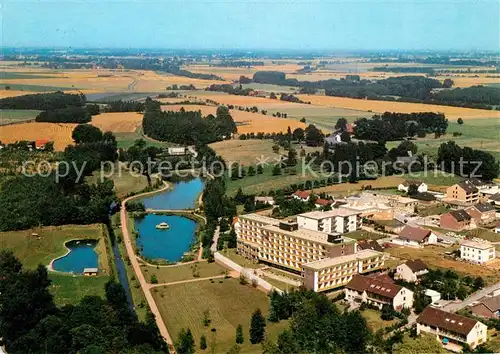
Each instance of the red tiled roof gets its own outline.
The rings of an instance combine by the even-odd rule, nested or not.
[[[303,199],[307,199],[312,193],[312,191],[301,191],[299,190],[294,193],[294,195],[298,197]]]
[[[346,288],[360,292],[366,291],[367,293],[371,293],[375,294],[389,298],[394,298],[399,292],[403,287],[376,277],[374,278],[357,274],[353,276],[352,280],[346,285]]]
[[[470,331],[474,328],[478,321],[474,320],[470,318],[451,313],[428,306],[424,310],[417,319],[417,323],[441,328],[452,332],[461,334],[467,336]]]
[[[316,204],[323,206],[330,205],[334,203],[334,200],[328,200],[320,198],[318,198],[315,203]]]
[[[417,227],[413,227],[406,225],[399,235],[399,238],[407,240],[421,242],[427,237],[432,233],[430,232],[432,231]]]
[[[40,140],[35,140],[35,147],[38,148],[44,147],[46,144],[50,142],[50,140],[44,139],[38,139]]]

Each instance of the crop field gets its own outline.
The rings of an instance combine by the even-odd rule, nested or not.
[[[210,145],[217,153],[219,155],[221,155],[226,162],[238,162],[244,166],[255,165],[258,161],[257,159],[262,156],[268,157],[272,160],[280,155],[273,152],[272,147],[275,143],[271,140],[255,140],[227,140],[214,143]]]
[[[23,263],[26,268],[34,268],[40,264],[47,265],[55,258],[62,256],[67,252],[64,243],[72,239],[95,239],[100,241],[96,249],[99,255],[99,269],[107,272],[109,268],[104,240],[102,225],[98,224],[92,225],[76,225],[54,226],[30,229],[31,230],[0,232],[0,249],[11,249],[14,253]],[[40,241],[36,236],[32,236],[32,233],[37,233],[40,237]]]
[[[103,131],[103,132],[107,131],[125,133],[134,132],[142,125],[143,114],[134,112],[117,112],[115,113],[102,113],[98,115],[92,117],[92,121],[91,124],[97,127]]]
[[[451,248],[446,248],[435,246],[427,246],[423,249],[408,247],[392,247],[385,250],[390,253],[392,256],[406,260],[409,259],[421,259],[432,268],[450,269],[454,269],[455,271],[464,275],[477,276],[483,276],[487,282],[498,278],[499,272],[480,265],[477,265],[465,262],[458,261],[445,257],[444,253],[453,249]]]
[[[0,126],[0,141],[7,143],[12,143],[23,140],[34,141],[38,139],[46,139],[54,142],[54,149],[61,152],[65,147],[74,143],[71,136],[73,130],[76,126],[76,124],[66,123],[55,123],[33,122],[23,123],[12,125]]]
[[[309,101],[314,105],[335,107],[382,113],[387,111],[404,113],[421,112],[441,112],[445,114],[448,119],[456,119],[460,117],[466,120],[484,118],[500,118],[500,111],[475,109],[458,107],[445,106],[426,104],[399,102],[368,100],[356,99],[340,97],[313,95],[298,95],[298,97],[304,101]]]
[[[221,67],[205,65],[188,65],[183,68],[192,72],[197,73],[214,74],[223,78],[229,81],[238,80],[240,76],[253,77],[253,74],[258,71],[279,71],[287,73],[293,73],[298,70],[303,68],[303,66],[292,63],[280,63],[274,64],[270,63],[266,63],[266,65],[260,66],[253,66],[249,68],[227,67]]]
[[[290,104],[288,102],[277,99],[266,98],[262,97],[251,96],[233,95],[220,92],[216,92],[204,91],[206,92],[195,91],[197,92],[187,93],[187,97],[195,97],[207,100],[212,100],[225,105],[237,105],[245,107],[260,106],[260,105],[269,104],[276,105],[279,107],[282,105]]]
[[[24,121],[31,120],[35,119],[36,117],[41,111],[37,110],[0,110],[0,125],[3,125],[15,123],[19,123]]]
[[[386,176],[386,177],[375,179],[377,180],[361,180],[356,183],[344,183],[336,184],[329,186],[318,188],[314,188],[315,192],[320,193],[324,192],[332,195],[339,196],[344,196],[352,194],[364,189],[368,186],[372,186],[373,189],[382,189],[386,188],[395,187],[404,181],[404,178],[399,176]]]
[[[305,128],[306,124],[291,119],[279,118],[261,114],[259,113],[252,113],[244,111],[234,110],[229,111],[238,127],[238,134],[255,132],[254,133],[262,132],[267,133],[282,132],[286,132],[288,127],[289,127],[293,130],[298,127]],[[200,110],[203,116],[210,114],[215,114],[217,107],[200,105],[166,105],[161,108],[166,111],[179,111],[183,106],[186,111],[196,111]]]
[[[260,344],[252,345],[249,340],[249,329],[251,314],[259,307],[266,318],[268,314],[268,299],[266,294],[248,285],[240,285],[237,279],[214,279],[213,282],[206,280],[157,288],[152,291],[153,295],[168,329],[173,338],[177,338],[181,329],[191,328],[197,347],[202,334],[206,335],[208,347],[207,352],[220,353],[225,353],[234,345],[236,328],[240,323],[243,327],[245,341],[241,346],[241,353],[262,353],[262,348]],[[287,327],[287,320],[276,323],[267,322],[266,335],[269,339],[275,341],[278,334]],[[209,309],[210,326],[203,327],[203,313]]]

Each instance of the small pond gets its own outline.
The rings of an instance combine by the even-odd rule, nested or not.
[[[195,207],[198,196],[202,193],[204,186],[203,182],[200,177],[189,180],[181,181],[174,183],[173,187],[164,192],[152,195],[143,199],[143,203],[147,209],[165,210],[180,209],[192,209]]]
[[[70,251],[66,256],[56,259],[52,265],[54,270],[62,272],[81,274],[83,273],[84,268],[98,268],[98,256],[95,250],[97,243],[95,240],[74,240],[66,243],[66,247],[70,249]]]
[[[176,262],[180,260],[184,254],[190,250],[190,247],[194,240],[197,226],[197,222],[182,216],[174,215],[147,214],[144,218],[135,219],[135,228],[139,235],[136,241],[137,246],[141,250],[141,256],[150,259],[158,259],[167,260],[171,262]],[[165,222],[169,225],[169,229],[157,229],[155,225]]]

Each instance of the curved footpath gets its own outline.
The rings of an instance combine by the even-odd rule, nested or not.
[[[157,326],[161,334],[169,345],[173,345],[173,340],[169,333],[154,299],[151,293],[149,284],[146,281],[134,252],[130,235],[128,228],[126,209],[125,207],[127,202],[133,199],[160,192],[167,190],[170,186],[166,185],[162,189],[133,196],[124,199],[121,203],[120,218],[122,235],[129,259],[134,270],[137,281],[138,280],[149,306],[150,310],[154,314]]]

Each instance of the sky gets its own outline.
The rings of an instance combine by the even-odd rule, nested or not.
[[[14,1],[2,0],[0,4],[1,24],[1,45],[7,47],[65,47],[204,49],[268,49],[335,50],[500,50],[500,2],[488,0],[363,0],[300,1],[296,0],[267,1],[261,0],[210,0],[156,1],[145,0],[127,1],[105,0]]]

